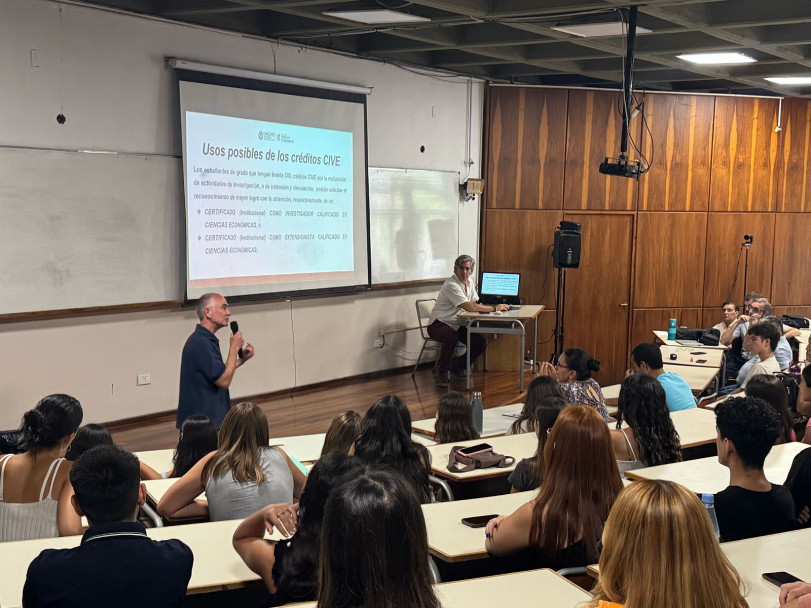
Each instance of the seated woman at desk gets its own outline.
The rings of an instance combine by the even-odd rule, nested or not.
[[[234,533],[233,544],[236,551],[251,570],[260,575],[272,596],[272,605],[315,600],[317,595],[317,575],[319,548],[325,505],[333,489],[343,477],[353,476],[363,469],[358,459],[342,454],[333,453],[322,457],[312,468],[298,506],[287,503],[270,505],[246,518]],[[295,534],[290,540],[277,542],[264,539],[265,532],[275,528],[288,537]]]
[[[599,557],[599,544],[604,522],[623,485],[614,458],[608,426],[594,409],[578,406],[568,406],[562,410],[552,429],[544,450],[545,470],[543,481],[537,496],[508,516],[502,515],[491,520],[485,528],[485,547],[489,554],[501,557],[513,556],[516,568],[550,567],[554,569],[584,566],[594,562]]]
[[[555,397],[565,400],[560,384],[555,377],[550,376],[540,375],[533,379],[527,391],[523,408],[519,416],[511,425],[505,435],[511,435],[525,433],[533,431],[533,418],[534,410],[541,401],[548,397]]]
[[[361,425],[362,419],[360,415],[354,411],[349,410],[333,418],[325,437],[321,452],[321,458],[329,454],[338,454],[347,455],[353,452],[355,441],[361,433]]]
[[[593,408],[608,422],[609,416],[601,389],[598,383],[591,377],[591,373],[599,371],[600,367],[600,362],[581,349],[565,349],[554,365],[548,362],[542,362],[539,374],[556,378],[560,384],[567,405],[587,405]]]
[[[402,474],[406,481],[414,490],[420,502],[425,503],[430,501],[429,486],[430,456],[425,446],[411,440],[411,419],[409,411],[403,401],[395,395],[387,395],[382,397],[369,408],[363,421],[361,433],[355,444],[355,454],[363,463],[371,465],[387,465]]]
[[[73,462],[85,452],[95,447],[102,445],[115,445],[110,432],[102,425],[93,423],[89,423],[80,427],[70,444],[65,454],[65,459],[71,462]]]
[[[306,479],[304,475],[280,448],[269,446],[268,422],[262,410],[252,403],[244,402],[231,408],[226,415],[219,433],[219,448],[205,456],[170,488],[157,505],[158,514],[171,518],[203,518],[208,516],[213,521],[243,518],[270,504],[292,502],[300,497]],[[196,499],[204,490],[207,497],[207,503]]]
[[[809,416],[809,420],[802,441],[807,444],[811,444],[811,410],[811,365],[808,365],[802,370],[797,401],[797,409],[798,413]],[[808,346],[811,348],[811,341]]]
[[[44,397],[35,407],[24,414],[21,430],[28,449],[23,454],[0,456],[0,542],[82,534],[81,520],[71,504],[73,489],[69,480],[69,473],[72,463],[65,461],[64,455],[82,420],[83,414],[81,404],[74,398],[61,393]]]
[[[538,446],[534,456],[520,460],[508,478],[511,488],[511,493],[533,490],[539,487],[543,480],[545,468],[544,459],[544,450],[552,428],[565,404],[561,397],[550,396],[542,399],[538,402],[532,411],[530,422],[538,438]]]
[[[319,568],[319,608],[397,607],[408,608],[440,608],[440,603],[431,584],[426,528],[423,514],[413,492],[408,487],[404,479],[386,466],[378,468],[365,467],[359,474],[344,478],[337,488],[331,492],[325,510]]]
[[[441,397],[437,405],[434,440],[438,443],[452,443],[481,438],[473,424],[472,407],[464,395],[455,391],[450,391]]]
[[[706,510],[696,495],[676,483],[658,480],[643,480],[635,482],[623,490],[612,509],[605,526],[599,578],[588,606],[604,608],[634,608],[646,606],[690,608],[743,608],[748,606],[742,594],[742,579],[721,550]]]
[[[192,414],[185,419],[180,429],[179,440],[172,461],[172,468],[163,472],[158,472],[142,462],[140,466],[142,480],[148,480],[166,478],[176,478],[181,477],[206,455],[216,450],[218,446],[218,437],[216,428],[208,416],[200,414]]]
[[[619,392],[616,429],[611,431],[613,450],[621,473],[638,468],[682,461],[680,438],[674,427],[667,404],[664,389],[656,379],[642,374],[632,374],[623,381]],[[628,429],[623,429],[623,423],[627,425]]]

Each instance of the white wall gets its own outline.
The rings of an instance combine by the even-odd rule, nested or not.
[[[466,175],[466,133],[471,132],[472,176],[479,176],[481,149],[482,84],[418,75],[393,66],[207,30],[86,7],[42,0],[0,0],[0,146],[22,146],[49,149],[94,149],[145,154],[180,155],[178,115],[170,70],[163,63],[167,56],[272,73],[275,49],[277,73],[373,87],[368,103],[369,164],[375,166],[459,171]],[[68,392],[82,401],[87,421],[109,421],[176,408],[180,351],[196,320],[191,310],[160,311],[75,317],[61,320],[0,323],[0,351],[3,373],[0,383],[0,428],[15,428],[23,412],[50,392]],[[256,358],[239,371],[232,387],[232,397],[275,391],[414,363],[420,344],[416,330],[388,334],[383,350],[372,347],[378,332],[416,327],[414,299],[434,296],[436,285],[327,298],[239,305],[232,310],[248,340],[258,349]],[[460,251],[478,252],[478,201],[462,204]],[[152,385],[136,387],[136,375],[152,374]],[[468,90],[472,95],[472,125],[467,119]],[[31,49],[37,49],[40,67],[31,66]],[[68,122],[60,127],[54,118],[63,111]]]

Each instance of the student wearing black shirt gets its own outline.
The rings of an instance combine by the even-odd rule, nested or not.
[[[188,546],[178,540],[155,541],[147,537],[144,525],[136,520],[138,508],[145,500],[145,488],[139,482],[139,461],[135,456],[118,447],[106,445],[95,447],[81,455],[75,462],[70,472],[70,480],[76,492],[71,501],[78,514],[87,516],[90,524],[78,547],[67,549],[45,549],[29,566],[23,592],[23,608],[108,608],[166,608],[182,606],[192,571],[193,555]]]
[[[763,469],[764,462],[779,433],[780,419],[774,409],[761,399],[752,397],[730,399],[716,406],[717,442],[719,462],[730,469],[730,486],[715,496],[715,507],[722,541],[731,541],[788,531],[796,528],[794,502],[788,488],[771,483],[766,479]]]

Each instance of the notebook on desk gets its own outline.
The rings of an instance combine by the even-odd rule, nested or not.
[[[520,277],[520,273],[484,272],[482,274],[479,293],[479,302],[483,304],[490,305],[505,304],[513,306],[520,305],[519,293]]]

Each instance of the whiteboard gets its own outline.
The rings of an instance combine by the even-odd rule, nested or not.
[[[370,237],[372,276],[372,284],[383,284],[447,278],[452,271],[454,261],[458,254],[458,236],[460,201],[458,172],[379,168],[369,168]]]
[[[0,150],[0,282],[0,314],[79,308],[177,300],[182,298],[182,192],[180,159],[173,157],[75,152],[8,148]]]

